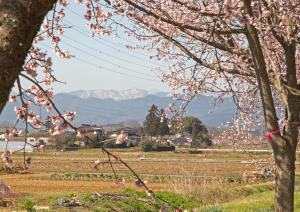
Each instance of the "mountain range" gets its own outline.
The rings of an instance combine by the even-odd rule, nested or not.
[[[128,90],[119,91],[113,90],[95,90],[89,91],[81,90],[68,93],[60,93],[54,96],[54,102],[61,111],[76,111],[76,117],[74,124],[79,125],[83,123],[90,124],[103,124],[101,125],[124,122],[130,120],[136,120],[142,124],[151,105],[154,104],[161,108],[165,108],[172,102],[172,98],[170,94],[166,92],[151,91],[147,91],[140,89],[130,89]],[[235,112],[235,108],[231,98],[225,98],[223,102],[213,106],[215,98],[210,96],[200,96],[190,103],[186,115],[192,115],[199,118],[208,126],[220,126],[221,124],[231,120]],[[15,104],[8,102],[0,117],[0,121],[6,121],[13,122],[16,116],[13,110]],[[33,109],[44,118],[49,114],[43,109],[36,107]]]
[[[108,99],[112,99],[117,101],[121,100],[125,100],[141,98],[150,95],[152,95],[160,97],[164,97],[171,96],[171,94],[167,92],[163,92],[155,90],[151,90],[149,91],[141,89],[135,88],[131,89],[121,90],[100,90],[102,89],[94,90],[78,90],[67,93],[66,94],[77,96],[84,99],[89,98]]]

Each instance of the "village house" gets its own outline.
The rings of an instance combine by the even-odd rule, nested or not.
[[[113,131],[106,132],[106,134],[108,137],[112,139],[115,138],[117,139],[120,134],[126,134],[126,141],[128,146],[137,146],[141,141],[141,137],[138,133],[136,129],[129,127],[124,127],[116,129]]]
[[[50,135],[48,131],[44,130],[38,130],[33,132],[32,132],[28,134],[27,141],[28,142],[35,143],[46,144],[50,144],[48,143],[52,140]]]
[[[181,136],[183,137],[177,137],[170,140],[169,141],[170,144],[175,146],[178,147],[191,147],[192,143],[192,139],[189,137]]]
[[[79,127],[79,131],[83,134],[92,135],[90,134],[95,135],[96,139],[95,141],[98,142],[102,140],[105,136],[105,132],[102,126],[93,125],[89,124],[83,124]],[[91,142],[89,139],[85,138],[84,139],[84,144],[87,144]],[[83,146],[81,143],[80,146]]]

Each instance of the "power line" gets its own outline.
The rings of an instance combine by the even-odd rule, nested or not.
[[[70,28],[90,38],[92,38],[96,41],[119,52],[123,54],[129,55],[127,54],[129,53],[124,52],[119,49],[120,46],[117,45],[113,42],[106,40],[105,41],[109,43],[111,43],[111,45],[103,42],[104,40],[99,38],[99,40],[94,37],[92,37],[85,31],[87,30],[83,28],[78,26],[71,22],[67,20],[64,20],[64,22],[66,22],[72,26],[74,27]],[[130,54],[131,56],[136,58],[137,59],[150,63],[151,62],[142,58],[136,56],[136,55]],[[79,14],[72,10],[68,8],[66,9],[68,10],[77,16],[83,19],[83,17]],[[154,63],[159,66],[163,66],[163,65],[153,61],[151,63]],[[144,55],[148,57],[148,54],[138,53]],[[121,36],[120,39],[122,39]],[[76,28],[78,29],[75,29]],[[117,47],[114,47],[115,46]]]
[[[122,68],[125,69],[127,68],[120,65],[113,63],[108,60],[102,58],[90,53],[75,46],[65,41],[62,41],[60,42],[68,46],[73,48],[82,53],[103,61],[118,68]],[[154,76],[150,75],[136,71],[129,69],[131,70],[127,70],[141,75],[148,76],[152,77]]]
[[[65,35],[64,36],[64,41],[66,37],[69,40],[76,42],[76,43],[86,47],[87,48],[94,51],[98,53],[101,53],[110,57],[114,58],[118,58],[118,60],[121,60],[126,62],[130,64],[133,64],[141,66],[143,65],[137,64],[135,63],[125,59],[118,57],[116,57],[112,55],[107,53],[103,53],[99,51],[95,48],[85,44],[81,42],[71,38]],[[126,68],[122,66],[114,63],[102,58],[99,58],[99,59],[104,61],[108,63],[118,67],[121,67]],[[140,71],[135,71],[131,69],[131,71],[135,72],[142,75],[153,77],[153,76],[148,74],[139,72]],[[150,69],[149,71],[150,71],[157,75],[158,74],[154,72],[154,71]],[[63,41],[62,41],[62,43],[67,43]],[[76,48],[78,47],[73,47]]]
[[[112,69],[108,68],[105,68],[101,66],[99,66],[96,64],[91,63],[87,61],[80,59],[76,57],[73,59],[75,59],[82,62],[98,68],[100,68],[100,70],[105,70],[110,72],[114,72],[128,77],[131,77],[144,80],[149,81],[155,82],[159,82],[160,81],[150,79],[137,76],[129,74],[126,74],[122,72],[116,71]]]
[[[99,68],[96,70],[103,70],[105,71],[117,73],[128,77],[131,77],[144,80],[149,81],[155,82],[159,82],[159,81],[141,77],[126,73],[117,71],[106,67],[106,68],[103,67],[98,65],[82,59],[77,58],[79,57],[74,57],[73,59],[77,60],[83,63],[87,64],[91,66]],[[45,44],[41,43],[40,44],[40,45],[50,48],[51,48],[51,47]],[[93,54],[88,54],[91,55]]]
[[[96,49],[87,45],[83,43],[78,41],[79,40],[75,40],[65,35],[63,36],[77,43],[81,43],[80,44],[89,48],[93,49],[99,53],[102,54],[115,58],[116,58],[116,56],[114,55],[109,54],[109,53],[98,51],[98,49]],[[137,62],[132,61],[119,57],[117,57],[118,59],[122,60],[131,64],[134,64],[140,66],[147,67],[151,69],[153,68],[149,66],[145,66],[145,64],[135,63]],[[148,60],[147,62],[149,62]]]
[[[67,21],[70,25],[74,26],[70,29],[76,31],[81,34],[87,37],[91,38],[97,42],[114,50],[127,56],[129,56],[130,54],[130,56],[135,58],[141,61],[149,63],[153,63],[151,62],[146,60],[135,55],[131,54],[127,52],[121,51],[120,48],[117,48],[112,45],[106,43],[99,39],[99,40],[94,37],[89,36],[89,34],[83,31],[82,28],[79,27],[75,25],[70,22],[65,20],[66,23]],[[160,66],[161,66],[160,64],[156,63],[154,64],[156,64]],[[111,43],[113,42],[105,41]]]

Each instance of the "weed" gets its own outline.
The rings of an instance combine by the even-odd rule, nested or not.
[[[72,192],[70,192],[67,196],[71,198],[73,198],[77,196],[76,193]]]
[[[91,194],[89,193],[85,193],[87,194],[83,194],[81,197],[81,199],[85,202],[93,202],[94,200]]]
[[[34,207],[34,205],[35,205],[33,201],[29,199],[25,199],[23,202],[22,207],[22,209],[24,209],[29,212],[33,212],[36,211]]]
[[[170,181],[170,187],[173,192],[180,194],[188,198],[196,198],[200,203],[205,204],[210,204],[215,202],[217,195],[217,202],[229,200],[231,193],[231,188],[238,183],[231,183],[225,182],[220,178],[211,179],[204,177],[201,178],[197,177],[193,177],[194,174],[188,173],[181,177],[173,178]]]

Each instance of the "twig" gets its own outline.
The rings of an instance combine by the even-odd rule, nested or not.
[[[26,108],[25,113],[25,133],[24,140],[25,138],[23,149],[23,163],[24,169],[27,169],[26,164],[26,152],[25,150],[27,142],[28,130],[28,109]],[[20,93],[20,97],[22,104],[23,107],[26,107],[27,107],[25,103],[22,94],[21,96],[22,90],[20,80],[19,76],[18,75],[17,82],[18,88]]]
[[[109,159],[108,160],[108,161],[113,172],[116,179],[117,181],[118,178],[116,173],[114,169],[112,164],[110,155],[107,155]]]
[[[12,129],[16,128],[17,123],[18,125],[19,120],[20,119],[17,119]],[[6,146],[5,150],[7,151],[8,145],[8,139],[6,142]]]

